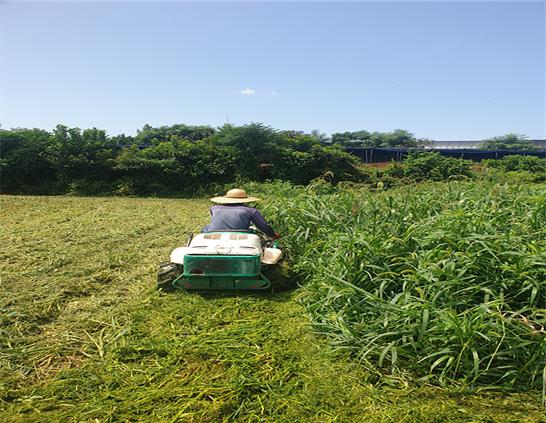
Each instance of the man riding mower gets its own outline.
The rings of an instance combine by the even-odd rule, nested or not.
[[[278,247],[279,234],[274,232],[257,209],[247,206],[247,203],[259,201],[257,197],[249,197],[243,189],[232,189],[223,196],[210,199],[218,205],[211,206],[211,223],[203,228],[200,234],[190,237],[186,246],[177,248],[170,254],[170,262],[161,265],[158,274],[158,288],[165,290],[177,288],[201,291],[228,290],[272,290],[273,286],[270,279],[277,276],[276,265],[282,256],[282,252]],[[264,233],[264,239],[257,235],[251,224]]]

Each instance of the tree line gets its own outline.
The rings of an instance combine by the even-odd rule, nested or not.
[[[214,184],[227,184],[242,181],[286,180],[297,184],[305,184],[324,174],[334,175],[335,180],[359,181],[366,177],[358,166],[358,159],[342,150],[345,145],[357,145],[371,147],[401,147],[410,148],[426,146],[428,139],[418,139],[410,132],[400,129],[390,132],[373,132],[363,131],[336,133],[329,137],[317,131],[308,134],[301,131],[279,131],[258,122],[242,126],[226,125],[221,127],[177,125],[157,127],[146,125],[133,136],[120,135],[108,136],[104,130],[72,128],[58,124],[52,131],[22,128],[0,131],[0,188],[2,193],[37,194],[62,194],[70,192],[88,195],[99,194],[152,195],[191,194]],[[514,134],[488,140],[494,144],[507,144],[520,149],[530,148],[527,138]]]
[[[432,145],[432,141],[427,138],[417,138],[411,133],[402,129],[397,129],[391,132],[371,132],[364,130],[352,132],[334,133],[330,141],[334,144],[339,144],[343,146],[375,148],[424,148]],[[521,134],[509,133],[501,136],[497,136],[481,140],[482,141],[481,148],[485,150],[502,150],[525,151],[534,151],[538,149],[528,137]]]
[[[325,145],[316,135],[293,131],[278,131],[262,124],[254,123],[242,126],[225,125],[217,129],[206,126],[175,125],[156,128],[147,125],[134,136],[108,136],[105,131],[95,128],[83,130],[60,125],[50,132],[40,129],[16,129],[0,131],[0,184],[3,193],[56,194],[74,192],[83,194],[114,193],[139,195],[191,193],[215,183],[224,184],[240,180],[257,181],[280,179],[302,185],[329,171],[339,180],[353,178],[358,160],[337,145]]]

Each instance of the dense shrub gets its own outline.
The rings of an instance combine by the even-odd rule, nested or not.
[[[46,155],[46,151],[49,147],[51,141],[49,132],[38,129],[16,129],[11,131],[0,131],[0,181],[2,192],[37,194],[44,192],[55,193],[56,170],[53,164]]]
[[[437,152],[424,152],[419,153],[412,153],[407,156],[401,164],[395,163],[385,171],[385,175],[397,178],[407,178],[416,181],[432,180],[437,181],[452,179],[468,178],[473,176],[470,166],[471,162],[465,160],[446,157]]]
[[[483,163],[489,168],[499,169],[505,171],[524,171],[538,173],[546,172],[546,159],[533,156],[511,155],[498,160],[485,160]]]
[[[363,130],[353,132],[333,133],[331,139],[332,143],[342,145],[355,147],[378,148],[412,148],[423,147],[429,144],[429,140],[416,138],[412,133],[402,129],[397,129],[391,132],[371,132]]]
[[[51,132],[35,130],[0,131],[2,157],[0,164],[2,193],[79,193],[85,195],[107,193],[134,195],[190,195],[217,184],[227,184],[242,180],[259,181],[278,179],[304,184],[327,173],[332,174],[332,181],[360,179],[356,166],[358,159],[336,146],[324,146],[316,136],[290,131],[280,132],[261,124],[251,124],[238,127],[228,124],[214,131],[211,127],[176,125],[158,128],[147,126],[134,138],[124,136],[108,137],[104,131],[95,128],[83,130],[59,125]]]
[[[529,140],[527,136],[519,134],[510,133],[504,135],[485,139],[482,145],[482,149],[501,150],[528,151],[533,151],[538,149],[531,140]]]
[[[167,142],[179,140],[198,141],[209,137],[215,133],[215,129],[209,126],[190,126],[182,124],[177,124],[170,126],[153,127],[147,124],[139,131],[133,141],[130,141],[140,145],[156,145],[162,142]]]
[[[75,180],[78,186],[84,186],[87,180],[93,186],[111,183],[119,176],[114,169],[115,159],[119,150],[113,141],[107,137],[106,132],[96,128],[81,130],[77,128],[69,128],[63,125],[57,125],[50,136],[48,144],[43,153],[55,171],[57,181],[68,188]]]
[[[292,132],[280,132],[261,124],[251,124],[238,127],[227,125],[222,127],[210,140],[222,146],[230,146],[236,155],[236,176],[240,179],[260,181],[276,179],[289,181],[300,184],[305,184],[327,172],[332,172],[335,180],[341,180],[352,179],[357,172],[356,167],[358,159],[342,150],[339,146],[323,146],[316,137]]]
[[[135,137],[122,135],[110,137],[102,130],[95,128],[82,130],[59,125],[51,132],[35,129],[0,130],[0,187],[3,193],[56,194],[69,193],[86,195],[111,194],[128,195],[193,196],[197,192],[208,192],[218,186],[243,181],[264,181],[281,180],[303,185],[326,175],[329,182],[336,184],[343,181],[365,184],[372,190],[381,190],[426,180],[438,181],[473,177],[469,161],[446,157],[434,152],[411,153],[402,163],[395,163],[384,169],[376,169],[362,165],[357,157],[345,152],[341,146],[345,136],[369,136],[371,140],[391,145],[413,141],[412,135],[402,130],[387,134],[365,132],[339,134],[339,143],[327,144],[320,133],[305,134],[299,131],[278,131],[262,124],[254,123],[242,126],[225,125],[217,129],[206,126],[173,125],[156,128],[146,125]],[[488,168],[535,172],[534,178],[521,180],[543,181],[546,173],[544,160],[531,157],[508,157],[499,162],[487,161]]]
[[[235,170],[235,155],[232,149],[226,146],[217,146],[205,141],[199,141],[193,142],[182,140],[173,142],[164,142],[148,148],[140,149],[135,146],[123,149],[117,157],[115,163],[115,169],[120,172],[126,193],[137,195],[146,195],[153,194],[166,195],[176,193],[190,194],[202,185],[234,180]]]

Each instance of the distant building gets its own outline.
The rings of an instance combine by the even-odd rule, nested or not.
[[[484,141],[477,141],[473,140],[463,141],[432,141],[431,139],[429,148],[436,149],[480,149]],[[541,149],[546,150],[546,140],[531,140],[536,147]]]

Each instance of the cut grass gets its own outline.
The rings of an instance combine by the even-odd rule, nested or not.
[[[369,383],[373,378],[364,367],[340,354],[334,355],[324,340],[311,334],[303,309],[295,300],[297,292],[260,296],[203,296],[181,292],[167,295],[154,290],[156,265],[167,258],[171,249],[185,241],[186,232],[198,230],[207,220],[208,201],[182,200],[1,196],[2,219],[0,265],[1,279],[0,302],[2,323],[0,335],[0,421],[21,422],[65,421],[147,421],[338,422],[367,421],[403,422],[542,421],[538,392],[511,394],[488,392],[468,394],[428,386],[374,387]]]

